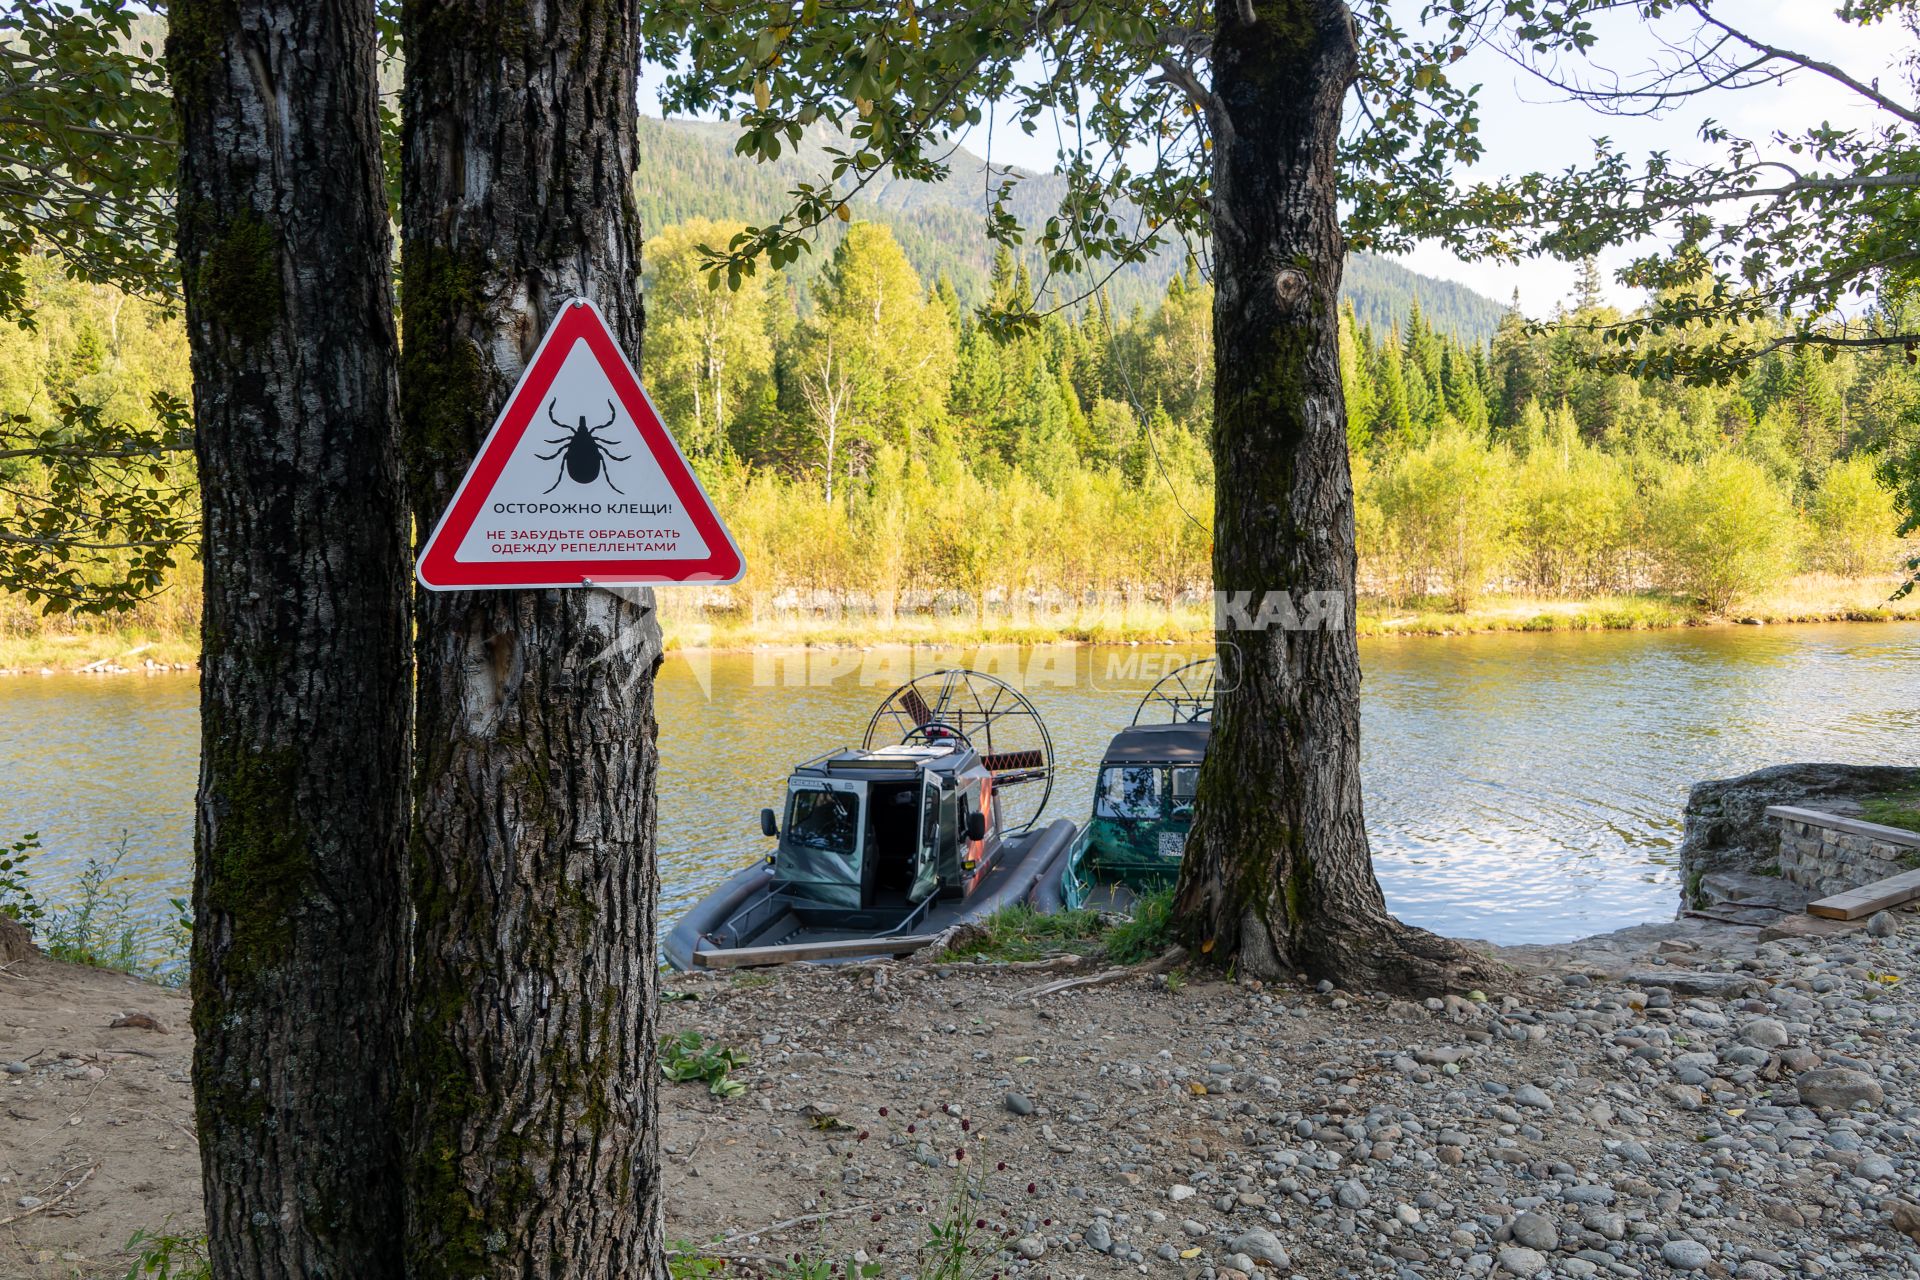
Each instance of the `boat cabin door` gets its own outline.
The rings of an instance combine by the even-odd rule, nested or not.
[[[934,894],[939,886],[942,790],[938,777],[923,773],[919,837],[916,848],[912,882],[908,894],[909,901],[918,904]]]

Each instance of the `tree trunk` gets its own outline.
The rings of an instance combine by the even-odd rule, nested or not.
[[[394,1125],[405,915],[402,871],[408,827],[409,559],[399,457],[388,218],[377,128],[374,12],[370,0],[174,0],[166,53],[180,122],[179,243],[194,390],[205,574],[192,973],[195,1102],[212,1264],[216,1277],[378,1279],[402,1274],[400,1152]]]
[[[1432,992],[1476,980],[1485,970],[1471,952],[1390,918],[1372,868],[1362,813],[1359,740],[1360,675],[1353,611],[1356,571],[1352,492],[1338,356],[1336,303],[1344,253],[1336,199],[1336,152],[1344,97],[1357,72],[1357,54],[1350,14],[1341,0],[1218,0],[1213,51],[1215,82],[1208,115],[1214,141],[1215,405],[1212,446],[1216,478],[1214,581],[1229,603],[1218,620],[1223,676],[1174,915],[1215,962],[1266,978],[1299,972],[1356,987]],[[1264,613],[1269,591],[1288,593]]]
[[[656,1128],[654,780],[657,762],[652,694],[661,641],[650,590],[430,592],[418,603],[418,806],[413,850],[414,1002],[410,1044],[409,1259],[411,1277],[664,1277]],[[540,7],[499,0],[409,0],[406,6],[403,410],[418,531],[430,530],[558,308],[577,295],[595,300],[630,357],[641,344],[638,220],[633,204],[638,40],[633,0],[562,0]]]

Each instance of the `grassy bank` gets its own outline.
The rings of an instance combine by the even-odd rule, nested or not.
[[[46,615],[23,596],[0,592],[0,672],[70,672],[91,667],[98,669],[151,670],[155,668],[192,667],[199,655],[200,595],[197,570],[182,566],[169,575],[167,586],[155,596],[116,616],[104,617],[87,614]]]
[[[1920,619],[1920,592],[1889,603],[1900,578],[1851,579],[1827,575],[1802,575],[1741,603],[1724,616],[1669,594],[1653,592],[1576,599],[1520,596],[1487,596],[1461,612],[1438,600],[1410,601],[1395,607],[1377,599],[1361,599],[1356,628],[1362,637],[1431,636],[1524,631],[1639,630],[1700,626]],[[1089,643],[1194,643],[1211,641],[1213,621],[1207,604],[1141,605],[1109,610],[1037,611],[1023,618],[901,616],[889,621],[866,616],[827,617],[788,613],[759,621],[717,613],[676,612],[669,597],[662,617],[669,650],[905,644],[960,647],[986,644]]]
[[[1910,791],[1889,793],[1865,798],[1862,802],[1861,816],[1870,822],[1920,832],[1920,789]]]
[[[198,633],[169,634],[142,627],[104,627],[74,631],[49,629],[41,632],[0,634],[0,670],[19,672],[70,672],[92,667],[98,670],[150,670],[149,662],[163,668],[194,666],[199,653]]]
[[[1920,619],[1920,591],[1896,602],[1889,599],[1901,580],[1897,578],[1850,579],[1824,575],[1803,575],[1743,601],[1724,615],[1715,615],[1697,605],[1665,593],[1651,592],[1580,599],[1513,597],[1486,597],[1464,613],[1433,606],[1391,610],[1363,600],[1358,621],[1360,635],[1443,635],[1520,631],[1635,630],[1697,626],[1905,620]]]
[[[1204,643],[1212,638],[1212,618],[1205,604],[1145,605],[1085,611],[1036,611],[1025,616],[836,615],[784,612],[757,620],[724,611],[702,611],[677,604],[664,590],[663,624],[669,651],[896,645],[948,647],[1058,643]],[[1436,600],[1407,602],[1398,607],[1363,598],[1356,623],[1361,636],[1426,636],[1525,631],[1638,630],[1695,626],[1920,619],[1920,592],[1890,603],[1898,578],[1852,579],[1808,574],[1752,597],[1720,616],[1671,595],[1653,592],[1579,599],[1489,595],[1461,613]],[[13,673],[130,670],[190,666],[197,658],[198,638],[192,627],[25,619],[16,614],[0,632],[0,670]]]

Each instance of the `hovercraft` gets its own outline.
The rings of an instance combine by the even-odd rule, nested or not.
[[[1026,901],[1073,840],[1075,825],[1063,819],[1039,826],[1055,774],[1054,748],[1044,723],[1029,699],[1002,681],[974,670],[950,669],[922,675],[893,691],[876,711],[859,748],[841,747],[800,764],[790,773],[781,808],[761,810],[761,831],[776,846],[765,859],[726,880],[678,921],[665,940],[664,956],[676,969],[710,969],[904,955],[927,945],[951,927]]]

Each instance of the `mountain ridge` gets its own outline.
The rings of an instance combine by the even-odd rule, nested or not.
[[[777,217],[796,182],[818,180],[831,163],[826,135],[816,129],[773,162],[755,163],[733,152],[737,129],[729,123],[641,117],[637,193],[643,228],[649,231],[695,217],[763,223]],[[946,273],[965,303],[984,300],[996,246],[984,234],[982,212],[989,175],[1012,174],[1017,180],[1009,205],[1026,226],[1057,208],[1063,179],[995,164],[959,147],[949,159],[951,177],[939,184],[913,182],[884,173],[850,201],[853,217],[888,224],[919,274],[929,283]],[[1419,274],[1387,258],[1355,253],[1346,262],[1342,293],[1362,323],[1380,331],[1402,322],[1417,298],[1428,324],[1467,340],[1486,341],[1507,308],[1463,285]],[[1120,267],[1105,288],[1119,313],[1155,306],[1186,257],[1175,244],[1144,263]],[[814,249],[786,270],[801,291],[831,255],[842,231],[838,224],[822,229]]]

